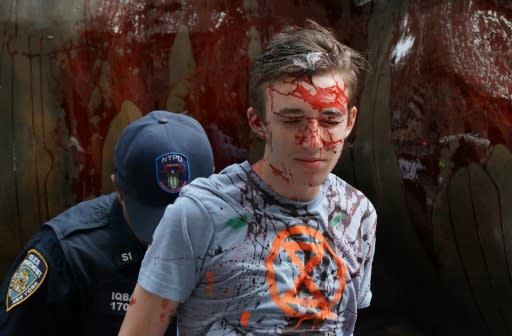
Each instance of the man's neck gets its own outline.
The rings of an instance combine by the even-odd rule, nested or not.
[[[311,187],[297,184],[290,178],[282,176],[276,172],[266,160],[260,160],[255,163],[252,166],[253,171],[259,176],[264,183],[268,185],[271,189],[282,197],[289,200],[303,202],[307,202],[316,198],[320,190],[320,186],[315,186]]]

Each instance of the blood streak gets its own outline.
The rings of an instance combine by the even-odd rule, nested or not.
[[[272,170],[273,175],[279,177],[280,177],[287,183],[291,182],[290,181],[290,177],[286,176],[286,173],[283,171],[275,167],[271,164],[269,162],[269,166]]]
[[[291,85],[295,88],[288,92],[283,92],[270,85],[269,89],[281,95],[295,97],[300,99],[317,111],[321,112],[327,109],[335,109],[347,116],[348,98],[344,82],[339,82],[333,76],[333,80],[336,84],[329,87],[321,87],[315,86],[312,79],[308,78],[301,79],[298,83],[291,80],[282,82]],[[295,144],[315,143],[316,139],[320,138],[319,147],[326,150],[335,152],[338,144],[343,145],[344,138],[335,139],[333,133],[329,130],[323,127],[319,127],[317,118],[309,117],[308,119],[308,126],[298,131],[295,137]],[[335,117],[329,117],[328,120],[331,120]],[[271,110],[275,112],[271,105]]]
[[[282,95],[292,96],[300,99],[309,105],[314,109],[318,111],[335,108],[346,114],[346,110],[348,102],[348,97],[345,91],[345,83],[340,83],[333,78],[336,85],[328,87],[316,87],[311,78],[303,78],[300,82],[290,81],[283,81],[284,83],[293,85],[296,87],[290,92],[282,92],[272,87],[272,90]],[[300,84],[303,82],[309,85]],[[311,89],[312,86],[314,90]]]
[[[164,322],[171,319],[170,308],[170,301],[166,299],[162,299],[161,304],[162,312],[159,317],[161,322]]]
[[[319,148],[329,151],[335,152],[338,144],[342,145],[344,142],[344,138],[335,139],[333,133],[327,129],[321,129],[317,126],[311,126],[315,118],[307,118],[308,122],[308,127],[298,130],[295,136],[295,143],[298,144],[312,143],[316,141],[320,136],[320,141]]]

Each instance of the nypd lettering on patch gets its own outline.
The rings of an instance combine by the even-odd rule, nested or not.
[[[6,311],[8,311],[17,305],[29,298],[42,284],[46,276],[48,269],[47,263],[43,256],[35,249],[32,249],[27,252],[27,255],[20,264],[11,279],[6,297]]]
[[[189,181],[189,167],[188,160],[184,155],[177,153],[166,153],[156,158],[155,162],[156,166],[156,174],[160,188],[165,191],[171,193],[178,193],[184,185],[185,186]]]

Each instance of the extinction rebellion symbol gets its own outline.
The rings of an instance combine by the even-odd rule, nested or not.
[[[345,266],[341,258],[336,255],[322,234],[316,229],[305,226],[297,226],[279,232],[274,241],[270,252],[266,259],[266,265],[267,269],[266,278],[271,296],[273,300],[287,316],[305,319],[323,320],[336,318],[336,314],[331,310],[341,300],[345,285]],[[294,288],[279,288],[278,277],[275,266],[280,264],[284,257],[289,260],[298,271],[299,276],[292,280],[294,284]]]

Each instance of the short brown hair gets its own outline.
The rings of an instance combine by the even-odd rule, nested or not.
[[[339,71],[347,83],[349,100],[353,98],[358,88],[358,76],[361,70],[367,70],[367,61],[361,54],[338,41],[332,31],[311,20],[307,20],[305,27],[290,26],[273,36],[268,43],[262,54],[254,63],[250,75],[249,90],[250,104],[256,111],[260,118],[264,119],[265,97],[263,88],[265,84],[291,77],[298,79],[329,71]]]

